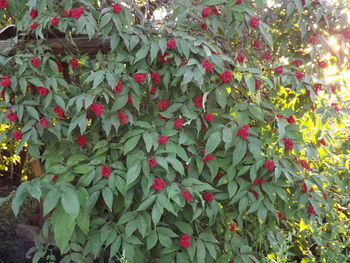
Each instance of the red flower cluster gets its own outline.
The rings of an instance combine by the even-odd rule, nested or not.
[[[78,69],[76,68],[80,68],[79,60],[75,58],[73,58],[70,60],[70,64],[72,67]]]
[[[104,105],[102,103],[98,102],[94,102],[91,106],[91,110],[98,116],[101,116],[103,114],[104,110]]]
[[[170,54],[166,52],[162,55],[160,56],[159,57],[159,61],[162,63],[169,62],[173,60],[173,57],[168,57],[166,60],[165,58]]]
[[[167,42],[167,47],[171,49],[176,49],[177,45],[176,44],[176,39],[172,39]]]
[[[144,73],[134,73],[133,75],[134,81],[140,83],[145,81],[146,79],[146,74]]]
[[[252,46],[253,44],[253,47],[257,48],[257,49],[261,47],[261,44],[259,40],[254,40]]]
[[[337,103],[333,103],[330,105],[334,108],[337,113],[339,113],[340,110],[338,104]]]
[[[205,118],[208,122],[212,123],[210,122],[214,122],[214,115],[211,113],[207,113],[205,114]]]
[[[38,90],[41,96],[45,96],[49,93],[49,89],[48,89],[45,87],[37,87]]]
[[[206,70],[206,73],[208,73],[212,71],[213,69],[213,65],[208,61],[210,60],[204,60],[202,63],[203,68],[207,69]]]
[[[35,21],[33,21],[30,26],[29,25],[30,30],[35,30],[38,26],[39,28],[39,24]]]
[[[235,4],[241,4],[243,1],[244,0],[237,0]]]
[[[0,85],[5,88],[6,87],[10,85],[11,85],[11,81],[9,77],[7,76],[3,76],[1,79]]]
[[[189,192],[191,191],[185,190],[182,192],[182,194],[185,200],[191,202],[193,198],[192,194]]]
[[[258,28],[260,24],[260,20],[259,18],[255,16],[256,17],[252,17],[249,22],[252,28]]]
[[[299,160],[298,162],[304,169],[309,170],[311,169],[309,163],[308,164],[307,160]]]
[[[336,94],[337,92],[337,87],[335,86],[330,86],[330,88],[333,94]]]
[[[132,95],[128,94],[127,103],[129,105],[133,105],[133,101],[131,96]]]
[[[261,187],[263,183],[267,182],[265,180],[260,178],[256,178],[253,183],[253,184],[258,185]]]
[[[111,173],[112,172],[110,167],[106,165],[104,165],[103,167],[102,165],[101,172],[102,177],[106,178],[110,178],[109,177]]]
[[[29,14],[31,18],[35,19],[38,15],[38,11],[34,9],[32,9]]]
[[[123,9],[123,6],[119,3],[114,3],[112,6],[113,9],[115,13],[120,14]]]
[[[65,114],[63,109],[59,106],[55,106],[54,109],[54,110],[56,113],[58,117],[64,117],[64,113]]]
[[[286,119],[286,117],[285,116],[281,114],[277,114],[276,117],[282,119]]]
[[[159,136],[158,139],[158,143],[161,145],[165,145],[168,141],[169,140],[167,136]]]
[[[241,52],[239,52],[236,57],[236,61],[241,62],[239,63],[244,63],[245,59],[245,55]]]
[[[283,215],[278,211],[277,210],[276,214],[280,220],[287,220],[286,214],[283,214]]]
[[[208,27],[206,23],[201,23],[201,26],[202,30],[207,30]]]
[[[166,187],[166,185],[165,181],[161,178],[155,178],[153,185],[152,185],[154,189],[160,193],[162,190],[162,189]]]
[[[50,124],[50,122],[46,117],[42,117],[39,121],[40,125],[44,128],[48,128],[49,124]]]
[[[264,166],[265,168],[271,171],[273,171],[275,167],[275,164],[273,160],[267,160],[266,162],[265,160]]]
[[[121,93],[123,89],[123,85],[121,81],[119,79],[118,82],[114,90],[115,95],[116,94],[120,94]]]
[[[267,61],[272,60],[273,57],[272,56],[269,52],[265,52],[262,54],[262,58]]]
[[[261,89],[262,81],[260,80],[255,80],[255,86],[256,90],[260,90]]]
[[[319,67],[323,69],[328,67],[328,65],[327,61],[319,61],[318,64]]]
[[[150,158],[146,161],[148,161],[149,167],[153,168],[156,167],[157,163],[157,160],[154,158]]]
[[[231,231],[235,231],[237,229],[237,225],[234,223],[233,222],[230,226]]]
[[[314,206],[310,204],[308,208],[308,213],[311,215],[317,215],[316,211],[314,210]]]
[[[31,63],[34,67],[38,68],[42,63],[41,59],[39,57],[35,57],[31,59]]]
[[[183,234],[182,235],[180,241],[180,246],[182,247],[189,248],[191,245],[191,237],[189,235]]]
[[[282,75],[284,72],[283,68],[284,70],[283,65],[281,65],[275,68],[275,72],[280,75]]]
[[[313,90],[316,96],[318,96],[318,93],[321,89],[322,91],[322,84],[314,84],[313,86]]]
[[[295,116],[289,116],[287,119],[288,123],[292,124],[296,122],[295,118],[293,117]]]
[[[3,9],[7,8],[8,4],[8,1],[6,0],[0,0],[0,8]]]
[[[295,72],[295,75],[298,80],[300,80],[304,78],[305,74],[303,72],[297,71],[299,72]]]
[[[58,67],[58,72],[61,73],[63,72],[63,67],[61,62],[60,61],[56,61],[57,69]]]
[[[247,140],[247,139],[249,136],[249,132],[250,126],[248,125],[243,125],[242,128],[237,131],[237,135],[246,140]]]
[[[299,67],[303,64],[302,63],[300,60],[294,60],[292,63],[294,66]]]
[[[203,196],[203,199],[207,202],[213,202],[211,201],[215,200],[215,198],[214,193],[210,192],[204,192],[202,196]]]
[[[83,135],[79,136],[78,135],[77,141],[79,145],[79,146],[84,147],[86,145],[87,141],[87,137]]]
[[[158,84],[160,81],[160,76],[161,76],[159,72],[156,72],[151,74],[151,79],[153,80],[154,84]]]
[[[321,138],[320,141],[320,143],[324,146],[328,145],[327,144],[324,138]]]
[[[206,163],[214,160],[214,155],[211,153],[203,157],[203,161],[206,162]]]
[[[211,7],[206,6],[206,8],[205,6],[202,10],[202,18],[204,18],[204,19],[210,16],[211,14]]]
[[[82,6],[78,7],[80,8],[71,9],[73,10],[64,11],[64,17],[74,17],[77,21],[84,13],[84,7]]]
[[[60,175],[54,175],[52,179],[53,182],[56,182],[58,180],[59,176]]]
[[[195,100],[195,103],[196,107],[201,108],[203,107],[202,103],[203,105],[203,96],[202,95],[198,95],[194,100]]]
[[[305,193],[310,192],[314,192],[314,188],[312,186],[309,191],[305,182],[304,184],[303,182],[302,187],[302,192]]]
[[[175,120],[174,123],[174,127],[178,129],[184,128],[183,127],[183,126],[186,121],[184,119],[180,118],[179,118]]]
[[[22,139],[23,135],[24,134],[20,131],[14,131],[13,134],[13,136],[16,141],[20,141]]]
[[[120,111],[118,115],[118,118],[121,124],[123,124],[123,125],[128,123],[128,116],[122,111]]]
[[[258,198],[259,200],[259,193],[252,189],[250,189],[249,192],[251,192],[257,200]]]
[[[60,20],[60,18],[56,17],[54,17],[50,20],[50,24],[53,26],[57,26],[59,24]]]
[[[15,122],[19,119],[18,118],[17,114],[12,111],[12,109],[10,109],[8,114],[5,116],[7,117],[9,121],[14,122]]]
[[[219,76],[222,80],[224,83],[228,83],[232,81],[233,79],[233,73],[229,71],[225,71],[224,73],[219,75]]]
[[[291,139],[287,138],[283,138],[284,145],[286,149],[290,151],[293,150],[294,143]]]
[[[170,104],[170,100],[168,99],[164,99],[159,102],[157,107],[159,108],[157,109],[163,110],[167,110],[165,109],[169,108]]]
[[[313,36],[309,39],[309,43],[313,45],[319,44],[318,43],[318,38],[315,36]]]

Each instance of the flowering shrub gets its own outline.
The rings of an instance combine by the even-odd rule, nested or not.
[[[138,6],[132,1],[68,1],[57,5],[52,1],[5,1],[0,1],[2,12],[13,18],[23,35],[45,39],[46,33],[54,28],[67,36],[85,34],[91,38],[97,37],[108,41],[110,48],[89,56],[66,50],[64,54],[55,54],[43,42],[1,57],[1,106],[0,121],[11,122],[11,128],[1,135],[19,142],[17,153],[25,146],[32,157],[41,160],[44,171],[43,177],[21,184],[12,200],[13,212],[17,214],[26,195],[42,201],[45,220],[41,230],[45,239],[52,233],[65,262],[104,258],[127,262],[249,262],[291,262],[301,260],[304,256],[321,261],[344,262],[349,257],[348,244],[342,243],[347,230],[344,226],[345,216],[339,218],[340,208],[333,205],[342,203],[338,194],[343,178],[349,174],[343,159],[340,166],[329,157],[339,143],[329,135],[329,122],[338,123],[349,112],[335,102],[337,87],[342,90],[342,82],[326,83],[323,70],[332,65],[343,69],[347,62],[341,53],[333,53],[338,58],[319,65],[323,55],[332,48],[326,40],[330,33],[344,46],[349,46],[348,31],[343,23],[345,14],[334,11],[326,3],[319,5],[311,1],[279,1],[272,7],[265,1],[223,1],[219,0],[197,1],[164,1],[160,6],[167,15],[159,20],[151,6]],[[319,251],[323,251],[326,239],[332,243],[328,253],[312,251],[312,244],[316,243]],[[17,13],[21,4],[27,8],[26,14]],[[37,258],[46,253],[35,249]]]

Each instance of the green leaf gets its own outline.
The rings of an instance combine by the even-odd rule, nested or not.
[[[184,168],[182,163],[174,157],[166,157],[166,159],[172,166],[175,170],[181,174],[184,174]]]
[[[153,230],[147,238],[147,242],[146,240],[147,246],[147,250],[149,250],[153,248],[156,244],[158,240],[158,236],[156,231]]]
[[[138,50],[138,51],[135,56],[134,64],[140,60],[146,57],[146,56],[150,49],[150,46],[148,45],[144,46],[142,46],[142,48]]]
[[[153,61],[157,56],[159,50],[159,46],[158,43],[154,42],[153,42],[151,46],[150,54],[151,58],[151,62],[153,62]]]
[[[143,211],[147,209],[147,208],[153,204],[157,197],[156,195],[152,195],[142,202],[136,211]]]
[[[228,185],[228,192],[231,199],[234,195],[235,195],[238,188],[238,186],[236,182],[235,181],[231,181]]]
[[[247,142],[244,140],[239,138],[237,144],[233,153],[233,157],[232,164],[234,166],[238,164],[244,157],[246,153],[247,149]]]
[[[204,244],[202,240],[198,239],[197,242],[197,262],[200,263],[205,263],[206,253],[206,249]]]
[[[153,137],[151,133],[145,133],[142,135],[146,146],[146,151],[149,152],[150,152],[151,149],[153,144]]]
[[[211,153],[217,148],[221,141],[221,132],[219,131],[215,131],[217,132],[212,133],[209,137],[207,141],[205,150],[205,154],[207,154]]]
[[[126,177],[126,184],[129,185],[136,181],[140,174],[141,170],[141,163],[136,163],[135,165],[130,168],[127,172]]]
[[[120,218],[118,222],[118,225],[121,225],[126,223],[135,218],[135,217],[139,214],[133,211],[129,211],[129,212],[124,213]]]
[[[45,216],[53,210],[56,206],[60,198],[60,193],[57,188],[53,188],[55,189],[51,189],[45,197],[43,204],[43,215]]]
[[[38,112],[34,107],[30,106],[25,106],[26,109],[30,116],[32,116],[34,119],[39,120],[40,118],[39,119],[39,114]]]
[[[157,200],[158,204],[166,209],[176,215],[176,213],[173,206],[167,197],[166,198],[164,194],[158,194]]]
[[[113,201],[113,194],[112,190],[108,187],[106,187],[102,189],[102,194],[103,198],[106,203],[107,207],[112,211]]]
[[[129,139],[124,145],[124,154],[126,154],[135,148],[138,143],[138,142],[141,137],[141,135],[137,135],[139,136],[135,136]]]
[[[27,193],[27,186],[28,182],[23,182],[18,188],[14,197],[12,201],[11,207],[13,212],[15,216],[17,216],[20,208],[22,204]]]
[[[216,100],[221,107],[221,108],[225,109],[227,102],[227,95],[225,89],[221,88],[216,88],[215,91]]]
[[[86,234],[90,233],[89,232],[90,224],[90,219],[89,214],[82,209],[81,209],[77,218],[76,221],[80,229]]]
[[[70,216],[74,219],[78,216],[80,207],[76,192],[73,190],[69,188],[64,188],[61,195],[61,202],[64,209]]]

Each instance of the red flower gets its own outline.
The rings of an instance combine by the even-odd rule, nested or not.
[[[223,177],[227,175],[223,172],[220,172],[216,175],[215,179],[219,180]]]
[[[157,84],[153,84],[153,85],[150,92],[151,94],[155,94],[157,90],[156,85]]]
[[[70,60],[70,64],[72,67],[78,69],[76,68],[80,68],[79,60],[75,58],[73,58]]]
[[[172,39],[167,42],[167,47],[169,47],[171,49],[176,49],[177,45],[176,44],[176,39]]]
[[[16,141],[20,141],[22,139],[23,133],[20,131],[14,131],[12,135],[13,135],[13,137]]]
[[[323,192],[322,194],[325,200],[329,199],[328,198],[328,197],[327,193]]]
[[[316,215],[316,211],[314,210],[314,206],[310,204],[308,208],[308,213],[311,215]]]
[[[344,29],[342,32],[344,38],[348,40],[350,40],[350,29]]]
[[[123,89],[123,85],[121,81],[119,80],[114,90],[115,94],[120,94],[121,93]]]
[[[128,116],[122,111],[120,111],[118,115],[118,119],[120,120],[121,124],[123,124],[123,125],[128,123]]]
[[[250,192],[254,195],[256,199],[259,199],[259,193],[252,189],[250,189],[249,192]]]
[[[202,196],[203,196],[203,199],[207,202],[213,202],[211,201],[215,200],[215,198],[214,193],[210,192],[204,192]]]
[[[302,63],[300,60],[294,60],[292,63],[294,66],[299,67],[303,64]]]
[[[320,84],[314,84],[313,89],[314,92],[317,97],[318,95],[318,93],[321,89],[322,91],[322,85]]]
[[[41,64],[42,62],[40,58],[38,57],[33,58],[31,59],[31,63],[34,67],[38,68]]]
[[[259,185],[261,188],[262,183],[263,183],[267,182],[265,180],[260,178],[256,178],[253,183],[254,184]]]
[[[145,81],[146,79],[146,74],[144,73],[134,73],[133,75],[134,81],[140,83]]]
[[[3,76],[1,79],[0,85],[5,88],[6,87],[10,85],[11,85],[11,81],[9,77],[7,76]]]
[[[250,126],[248,125],[243,125],[242,128],[237,131],[237,135],[246,140],[247,140],[247,139],[249,136],[249,132]]]
[[[208,127],[207,129],[206,125],[203,124],[201,127],[201,132],[206,133],[208,131]]]
[[[320,143],[324,146],[328,145],[327,144],[324,138],[321,138],[320,141]]]
[[[302,166],[303,166],[304,169],[309,170],[311,169],[309,163],[308,164],[307,160],[299,160],[299,164]]]
[[[207,30],[207,28],[208,28],[206,23],[201,23],[201,26],[202,30]]]
[[[254,40],[253,43],[253,47],[258,48],[262,47],[261,46],[261,44],[259,40]]]
[[[169,99],[164,99],[160,101],[158,105],[158,109],[162,110],[166,110],[168,107],[169,109],[170,101]]]
[[[5,116],[7,117],[9,121],[14,122],[15,122],[19,119],[18,118],[17,114],[12,111],[12,109],[10,109],[8,114]]]
[[[286,119],[286,117],[285,116],[281,114],[277,114],[276,117],[282,119]]]
[[[291,139],[287,138],[283,138],[284,145],[286,149],[290,151],[293,150],[294,143]]]
[[[159,136],[158,139],[158,143],[161,145],[165,145],[168,141],[169,140],[167,136]]]
[[[210,122],[214,122],[214,115],[211,113],[207,113],[205,114],[205,118],[208,122],[212,123]]]
[[[151,78],[155,84],[158,84],[160,81],[160,73],[158,72],[153,73],[151,74]]]
[[[60,61],[56,61],[57,66],[59,74],[60,73],[64,72],[63,71],[63,67],[61,62]]]
[[[64,113],[65,114],[63,109],[61,107],[57,106],[56,107],[55,105],[54,110],[56,113],[58,117],[64,117]]]
[[[166,183],[165,182],[162,178],[158,178],[156,177],[152,186],[153,186],[154,189],[160,193],[162,190],[162,189],[166,187]]]
[[[198,95],[195,99],[195,104],[198,108],[202,108],[203,107],[202,103],[203,105],[203,99],[202,95]]]
[[[211,153],[203,157],[203,161],[206,162],[206,163],[214,160],[214,155]]]
[[[302,186],[302,191],[303,193],[307,193],[308,191],[306,183],[303,183]]]
[[[154,158],[150,158],[147,160],[150,167],[154,168],[157,164],[157,160]]]
[[[162,63],[169,62],[173,60],[173,57],[168,57],[166,60],[165,58],[170,54],[166,52],[164,54],[159,57],[159,61]]]
[[[175,120],[174,125],[175,128],[179,129],[183,128],[183,126],[186,121],[184,119],[180,118],[179,118]]]
[[[57,26],[59,24],[60,20],[60,18],[56,17],[54,17],[50,20],[50,24],[53,26]]]
[[[295,72],[295,75],[298,80],[300,80],[304,78],[305,74],[303,72],[297,71],[299,72]]]
[[[275,68],[275,72],[280,75],[284,74],[283,73],[283,65],[281,65]]]
[[[79,146],[84,147],[86,145],[87,141],[87,137],[83,135],[79,136],[78,135],[77,141],[79,145]]]
[[[287,220],[286,214],[284,214],[282,215],[278,210],[276,213],[280,220]]]
[[[256,90],[260,90],[261,89],[262,81],[260,80],[255,80],[255,86]]]
[[[7,8],[8,4],[7,0],[0,0],[0,8],[3,9]]]
[[[210,60],[204,60],[202,63],[203,68],[207,69],[206,70],[206,73],[208,73],[212,71],[213,69],[213,65],[208,61]]]
[[[249,22],[252,28],[258,28],[260,23],[260,19],[257,17],[252,17]]]
[[[319,67],[323,69],[328,67],[328,65],[327,61],[319,61],[318,64]]]
[[[111,173],[112,172],[110,167],[106,165],[104,165],[103,167],[102,165],[101,172],[102,177],[106,178],[110,178],[109,177]]]
[[[293,117],[295,116],[289,116],[287,119],[288,123],[290,123],[291,124],[296,122],[295,118]]]
[[[330,88],[333,94],[336,94],[337,92],[337,87],[335,86],[330,86]]]
[[[84,7],[82,6],[78,7],[80,8],[76,8],[72,10],[68,11],[68,17],[74,17],[77,21],[84,13]]]
[[[49,120],[45,117],[42,117],[39,121],[40,125],[44,128],[48,128],[49,124],[50,124]]]
[[[235,4],[241,4],[243,1],[244,0],[237,0]]]
[[[225,71],[224,73],[219,75],[219,76],[222,80],[224,83],[228,83],[232,81],[233,77],[233,73],[229,71]]]
[[[316,36],[314,36],[310,38],[309,41],[310,44],[314,45],[318,44],[318,40]]]
[[[268,52],[264,52],[262,55],[262,58],[267,61],[271,60],[272,59],[272,55]]]
[[[236,61],[241,62],[239,63],[244,63],[245,59],[245,55],[241,52],[239,52],[236,57]]]
[[[104,110],[104,105],[102,103],[98,102],[94,102],[91,106],[91,110],[98,116],[101,116],[103,114]]]
[[[211,14],[211,8],[207,6],[208,7],[204,7],[202,11],[202,18],[204,18],[204,19],[210,16]]]
[[[331,105],[335,110],[338,114],[340,110],[337,103],[332,103]]]
[[[32,30],[35,30],[38,26],[39,28],[39,24],[35,21],[33,21],[31,25],[28,27]]]
[[[191,237],[189,235],[183,234],[182,235],[180,241],[180,246],[182,247],[189,248],[191,245]]]
[[[49,89],[48,89],[44,87],[39,87],[37,88],[41,96],[45,96],[49,93]]]
[[[132,95],[128,94],[127,104],[132,105],[133,105],[133,101],[131,96]]]
[[[235,231],[237,228],[236,224],[234,223],[233,222],[230,226],[231,231]]]
[[[167,121],[171,120],[170,119],[165,117],[161,115],[158,115],[157,118],[160,119]]]
[[[212,13],[216,15],[221,15],[221,9],[215,8],[217,7],[212,7]]]
[[[265,168],[271,171],[273,171],[275,167],[275,164],[273,160],[267,160],[266,162],[265,160],[264,166]]]
[[[100,201],[99,199],[99,202],[101,206],[105,206],[106,204],[105,200],[101,199]]]
[[[60,175],[54,175],[52,179],[53,182],[56,182],[58,180],[59,176]]]
[[[34,9],[31,10],[29,15],[34,19],[38,16],[38,11]]]
[[[191,191],[185,190],[182,192],[182,194],[185,200],[191,202],[193,198],[192,194],[189,192]]]
[[[112,7],[115,13],[120,14],[123,9],[123,7],[120,3],[116,3],[112,5]]]

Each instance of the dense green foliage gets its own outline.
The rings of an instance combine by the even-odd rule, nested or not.
[[[98,257],[123,262],[236,262],[346,262],[350,257],[348,234],[349,167],[348,116],[349,97],[343,78],[332,83],[325,75],[327,67],[336,67],[340,72],[349,66],[344,51],[350,42],[350,33],[343,3],[319,3],[315,1],[270,1],[258,0],[228,1],[218,0],[196,1],[126,1],[120,5],[110,1],[94,1],[8,0],[9,6],[2,11],[20,30],[18,38],[37,37],[38,42],[16,50],[12,56],[5,50],[0,58],[2,95],[0,121],[12,123],[11,129],[1,134],[3,138],[18,140],[17,153],[27,144],[29,154],[43,163],[44,176],[21,184],[12,200],[12,209],[16,215],[26,195],[42,201],[45,220],[42,229],[44,238],[53,233],[56,244],[63,256],[62,262],[91,262]],[[42,40],[59,32],[64,33],[67,41],[78,34],[105,39],[112,48],[107,52],[100,51],[93,55],[78,54],[67,47],[62,55],[51,50]],[[36,259],[44,255],[46,246],[38,245]],[[332,37],[341,48],[337,50]]]

